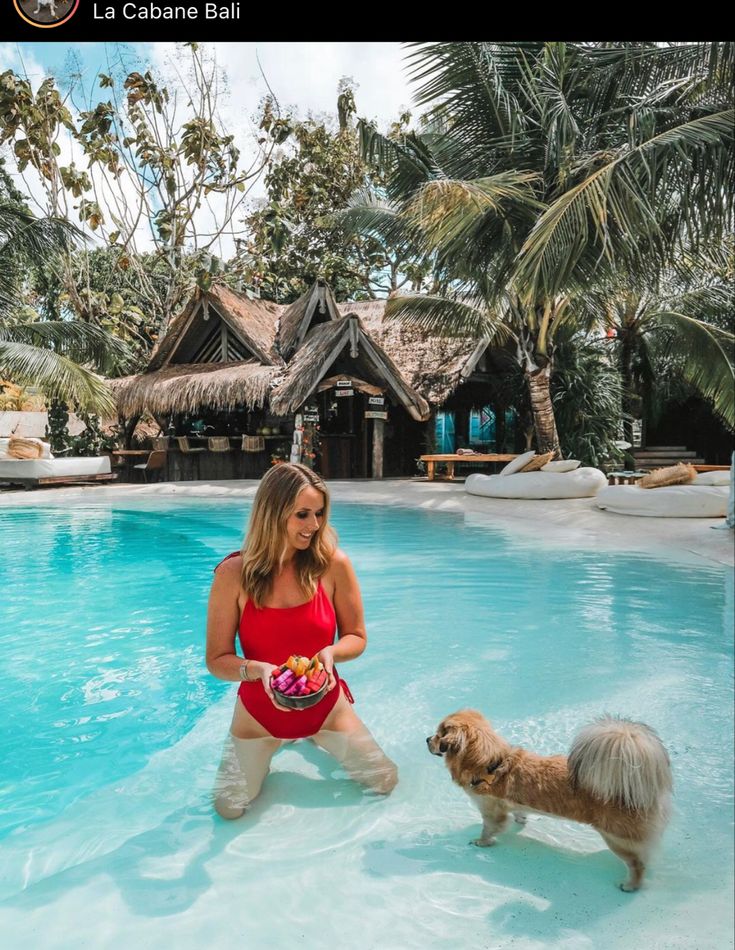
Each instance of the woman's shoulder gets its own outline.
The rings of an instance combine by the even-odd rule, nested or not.
[[[327,570],[327,574],[335,578],[342,578],[353,573],[352,564],[347,554],[341,548],[335,548],[330,560]]]
[[[239,581],[242,570],[242,556],[240,551],[228,555],[215,566],[214,571],[217,575],[226,578],[233,578],[237,577]]]

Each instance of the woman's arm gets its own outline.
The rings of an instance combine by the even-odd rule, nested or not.
[[[367,642],[361,593],[355,572],[347,555],[339,549],[333,557],[331,568],[335,583],[333,595],[333,603],[337,621],[338,639],[337,643],[322,650],[319,655],[330,677],[330,690],[336,683],[333,674],[333,663],[344,662],[358,657],[365,649]]]
[[[232,558],[219,565],[215,572],[209,598],[207,620],[206,643],[206,664],[209,671],[217,678],[228,681],[241,681],[240,669],[244,659],[236,653],[235,639],[239,620],[239,603],[240,579],[239,558]]]
[[[240,581],[241,558],[232,558],[221,563],[216,570],[210,593],[208,608],[206,646],[206,666],[214,676],[223,680],[239,682],[243,679],[242,672],[245,660],[236,653],[235,638],[240,618],[239,595],[241,590]],[[271,672],[277,667],[272,664],[249,659],[245,668],[248,681],[260,679],[267,694],[278,710],[289,711],[277,703],[270,685]]]

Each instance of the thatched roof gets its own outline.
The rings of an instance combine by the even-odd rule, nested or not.
[[[167,333],[162,337],[152,355],[147,371],[155,370],[176,361],[176,352],[187,336],[197,330],[197,325],[209,322],[213,310],[221,317],[229,329],[252,353],[261,363],[280,364],[281,360],[274,347],[279,316],[284,307],[272,302],[254,299],[238,293],[223,285],[213,285],[207,293],[198,293],[172,323]]]
[[[329,286],[322,280],[318,280],[293,303],[284,309],[280,317],[278,338],[279,342],[279,353],[285,361],[289,361],[305,338],[310,328],[316,324],[340,319],[340,314]]]
[[[441,406],[463,380],[469,376],[487,343],[471,337],[447,338],[428,335],[397,320],[384,320],[386,300],[351,302],[337,305],[327,284],[319,280],[290,306],[251,299],[220,284],[194,297],[160,341],[144,374],[112,382],[121,414],[129,416],[146,408],[154,412],[196,411],[202,407],[225,408],[246,404],[257,408],[268,403],[275,413],[283,416],[298,409],[318,387],[349,342],[356,354],[356,377],[365,369],[368,379],[377,380],[416,419],[428,418],[428,403]],[[220,319],[223,339],[230,340],[218,347]]]
[[[402,405],[416,420],[425,420],[429,415],[429,406],[421,396],[407,385],[397,366],[374,340],[369,339],[355,314],[350,314],[339,320],[321,324],[312,328],[270,396],[270,408],[276,415],[287,415],[299,409],[316,389],[340,355],[347,347],[357,367],[364,366],[369,368],[372,377],[379,380],[398,403]]]
[[[337,305],[342,314],[356,313],[368,334],[376,341],[400,369],[405,381],[430,403],[436,406],[442,405],[456,388],[471,371],[485,347],[485,343],[474,337],[461,337],[447,338],[427,335],[415,328],[409,328],[399,320],[385,320],[384,315],[387,300],[349,302]]]
[[[147,410],[156,414],[198,412],[203,406],[226,410],[241,406],[260,407],[265,404],[272,379],[279,372],[275,366],[266,366],[250,361],[223,364],[194,364],[170,365],[156,371],[108,381],[115,395],[119,413],[127,418]]]

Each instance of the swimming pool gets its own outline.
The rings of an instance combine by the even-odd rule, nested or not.
[[[236,939],[250,947],[316,947],[333,941],[346,948],[513,947],[722,947],[730,945],[732,912],[732,582],[726,567],[556,547],[466,522],[459,515],[338,503],[334,522],[359,574],[371,645],[360,661],[343,667],[361,715],[400,769],[400,785],[387,801],[360,792],[328,759],[304,743],[283,749],[253,813],[236,823],[223,822],[212,815],[208,796],[236,687],[211,678],[202,661],[206,593],[214,564],[239,545],[247,511],[242,501],[153,501],[3,510],[0,566],[3,778],[0,800],[0,925],[4,946],[125,948],[176,942],[177,948],[221,947]],[[468,847],[480,821],[439,760],[427,755],[424,739],[446,713],[463,706],[480,708],[509,740],[548,753],[564,751],[578,726],[604,710],[644,720],[656,728],[670,751],[675,777],[675,814],[643,892],[628,896],[614,889],[624,870],[591,828],[535,817],[523,833],[508,833],[494,850]]]

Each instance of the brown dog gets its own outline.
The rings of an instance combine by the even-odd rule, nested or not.
[[[600,833],[611,850],[625,862],[629,870],[628,880],[619,886],[625,891],[637,890],[642,881],[650,851],[663,832],[669,816],[672,782],[669,757],[656,733],[645,724],[604,716],[582,730],[573,741],[570,756],[540,756],[512,746],[494,732],[489,722],[475,710],[462,710],[443,719],[434,735],[426,739],[430,753],[444,757],[453,780],[466,791],[483,816],[482,836],[472,843],[482,847],[495,844],[495,835],[506,829],[510,812],[523,824],[528,811],[549,814],[592,825]]]

